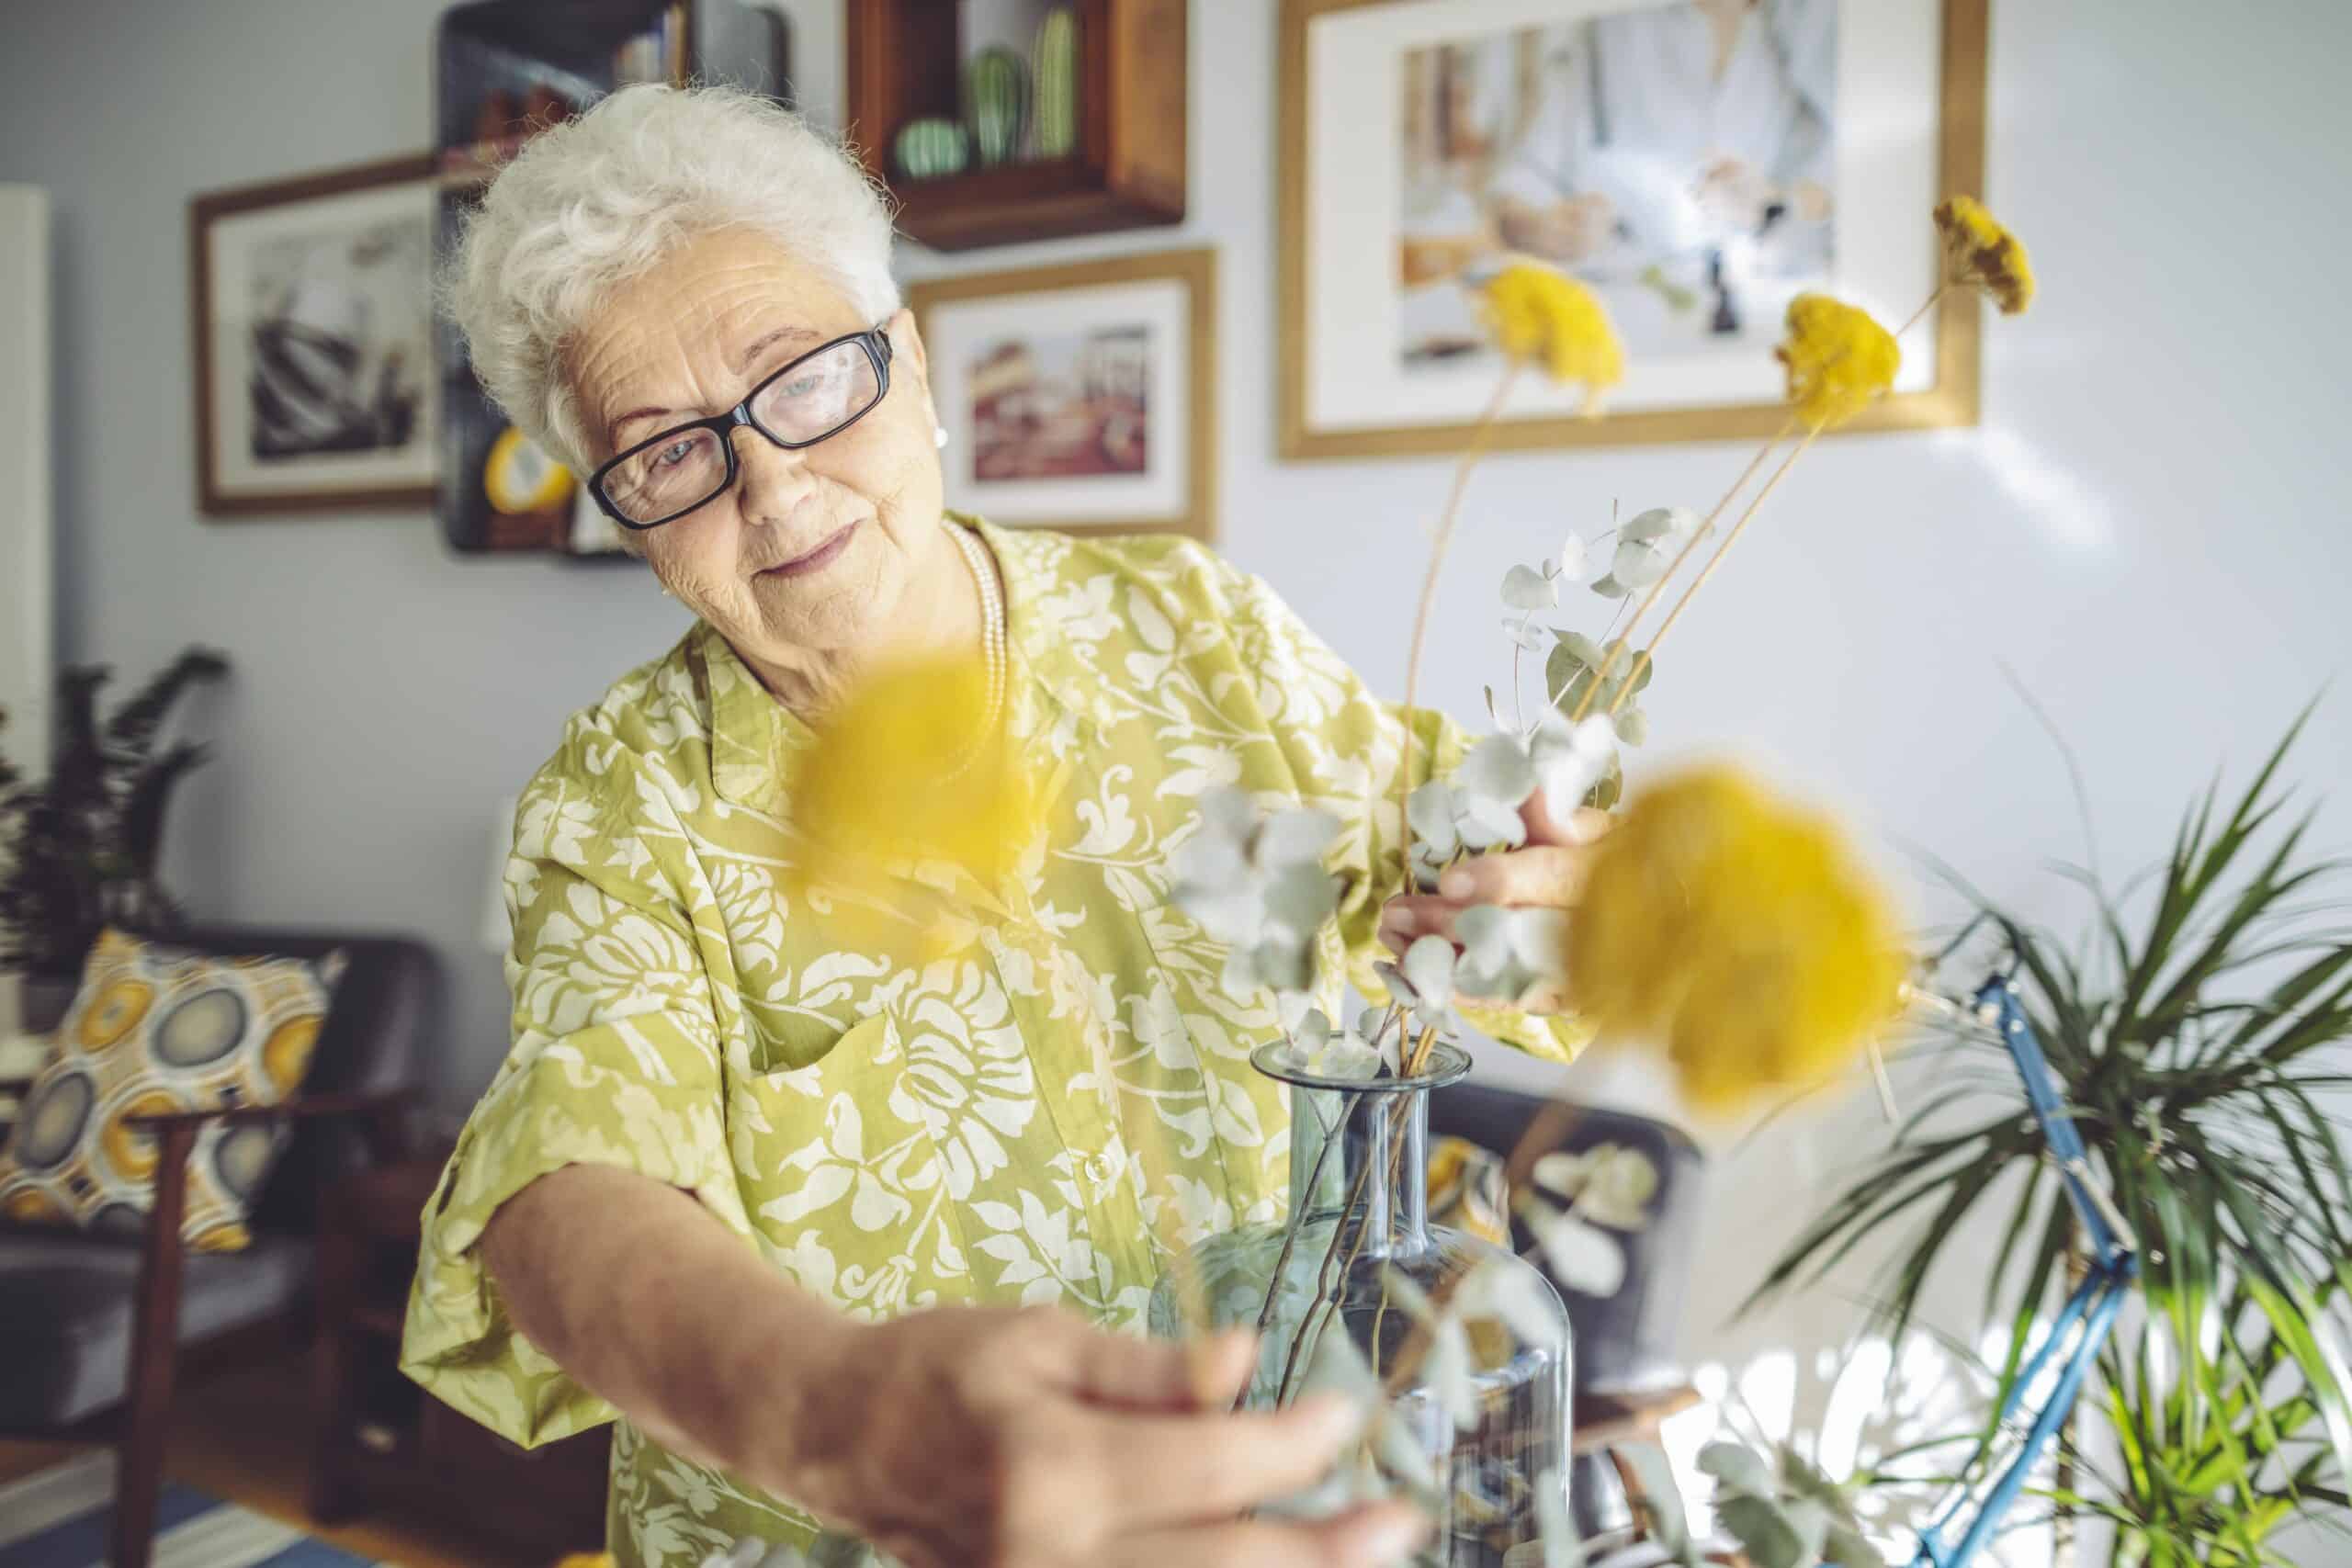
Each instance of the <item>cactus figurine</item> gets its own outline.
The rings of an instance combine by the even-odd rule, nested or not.
[[[900,171],[910,181],[935,178],[963,172],[970,160],[969,139],[964,126],[944,118],[920,118],[908,122],[900,130],[894,144]]]
[[[1066,157],[1076,152],[1078,118],[1077,101],[1078,51],[1076,20],[1071,9],[1064,6],[1049,12],[1040,25],[1033,50],[1034,93],[1032,142],[1035,155],[1040,158]]]
[[[967,115],[979,163],[984,166],[1006,163],[1019,156],[1028,107],[1027,68],[1016,54],[1001,48],[989,48],[975,56],[966,70]]]

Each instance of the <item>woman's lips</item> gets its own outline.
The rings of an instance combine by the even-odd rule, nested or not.
[[[845,548],[858,525],[854,523],[844,526],[809,551],[757,573],[761,577],[797,577],[822,570]]]

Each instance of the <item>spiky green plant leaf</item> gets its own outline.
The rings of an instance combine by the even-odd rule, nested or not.
[[[2352,1164],[2343,1145],[2351,1077],[2327,1054],[2352,1038],[2352,934],[2335,898],[2347,864],[2308,849],[2312,818],[2290,816],[2279,773],[2309,711],[2305,710],[2242,791],[2226,796],[2218,777],[2188,807],[2165,858],[2138,890],[2109,894],[2093,872],[2074,876],[2092,895],[2086,941],[2075,946],[1971,893],[1979,907],[2012,924],[2028,1011],[2096,1168],[2142,1243],[2146,1313],[2133,1356],[2109,1355],[2086,1397],[2116,1455],[2057,1506],[2109,1517],[2150,1562],[2250,1564],[2272,1560],[2262,1542],[2281,1519],[2340,1494],[2352,1459],[2352,1371],[2345,1352],[2347,1239],[2352,1241]],[[1949,1245],[1981,1202],[1997,1198],[2008,1222],[1983,1289],[1988,1314],[2009,1325],[2003,1388],[2069,1283],[2075,1225],[2021,1091],[1993,1117],[1982,1094],[1948,1088],[1910,1118],[1775,1262],[1751,1303],[1811,1280],[1869,1246],[1890,1248],[1881,1319],[1898,1337],[1952,1266]],[[1962,1029],[1924,1038],[1941,1083],[1975,1063],[2007,1069],[1999,1043]]]

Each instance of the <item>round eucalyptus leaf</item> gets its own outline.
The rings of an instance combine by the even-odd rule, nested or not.
[[[1889,1568],[1883,1554],[1853,1527],[1840,1523],[1833,1523],[1826,1535],[1822,1551],[1823,1562],[1832,1568]]]
[[[1697,1470],[1738,1491],[1769,1498],[1774,1491],[1772,1467],[1767,1459],[1741,1444],[1717,1440],[1703,1447],[1696,1459]]]
[[[1814,1568],[1817,1553],[1808,1548],[1797,1525],[1781,1506],[1764,1497],[1744,1494],[1716,1500],[1714,1509],[1718,1522],[1739,1542],[1756,1568]]]
[[[1506,606],[1515,611],[1534,612],[1555,607],[1559,600],[1556,582],[1526,565],[1514,565],[1509,569],[1501,587],[1501,598]]]

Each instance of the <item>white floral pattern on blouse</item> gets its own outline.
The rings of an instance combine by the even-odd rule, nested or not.
[[[1223,951],[1168,900],[1168,853],[1197,829],[1199,796],[1220,784],[1331,809],[1344,824],[1330,862],[1345,884],[1322,973],[1369,981],[1380,905],[1399,885],[1396,776],[1405,727],[1267,588],[1189,541],[1085,539],[978,526],[1004,577],[1012,660],[1010,720],[1052,792],[1046,836],[945,956],[914,968],[828,943],[822,909],[793,908],[777,884],[791,852],[782,761],[809,737],[706,625],[578,716],[520,802],[508,872],[514,1048],[470,1118],[429,1207],[402,1353],[405,1370],[441,1399],[518,1442],[548,1441],[616,1417],[512,1326],[480,1261],[477,1241],[496,1208],[542,1174],[575,1162],[624,1167],[689,1192],[802,1289],[858,1317],[884,1317],[940,1303],[1057,1303],[1108,1325],[1136,1329],[1167,1250],[1238,1223],[1278,1217],[1285,1194],[1287,1103],[1246,1055],[1277,1029],[1271,1007],[1222,993]],[[697,1561],[743,1535],[805,1543],[816,1528],[807,1513],[661,1449],[622,1419],[616,1437],[609,1545],[623,1567]],[[1565,1061],[1584,1040],[1574,1021],[1495,1015],[1476,1021],[1528,1049]],[[1439,716],[1420,715],[1414,772],[1457,761],[1462,737]]]

